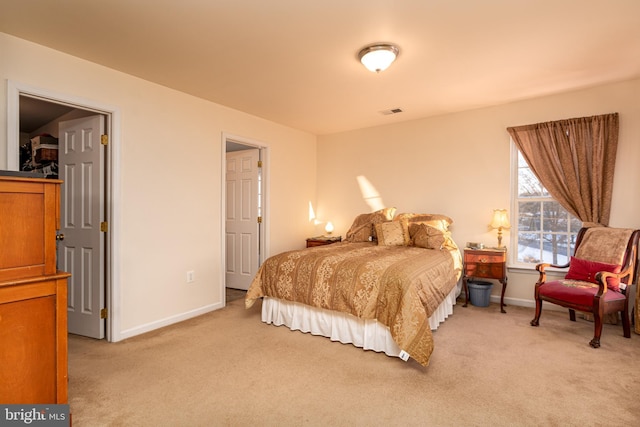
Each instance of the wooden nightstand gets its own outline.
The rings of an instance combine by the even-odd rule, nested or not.
[[[467,284],[467,280],[473,278],[482,278],[498,280],[502,285],[500,308],[502,313],[507,313],[504,309],[504,296],[507,285],[506,266],[506,247],[504,250],[498,249],[476,249],[464,248],[464,267],[463,284],[465,295],[465,302],[463,307],[466,307],[469,299],[469,292]]]
[[[312,247],[326,245],[334,243],[341,242],[341,236],[319,236],[306,239],[306,248]]]

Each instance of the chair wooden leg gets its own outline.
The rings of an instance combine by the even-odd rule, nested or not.
[[[542,304],[542,300],[536,298],[536,306],[535,315],[534,319],[530,322],[531,326],[539,326],[539,319],[541,315]]]
[[[569,314],[570,320],[575,322],[576,320],[575,310],[571,309],[569,309]]]
[[[630,338],[631,336],[630,332],[631,326],[630,328],[631,325],[629,317],[629,313],[625,310],[624,310],[619,313],[621,313],[623,328],[623,333],[625,338]]]
[[[597,311],[593,313],[594,315],[594,337],[589,343],[591,347],[595,348],[599,348],[600,346],[600,339],[602,331],[603,324],[602,321],[602,316],[598,315]]]

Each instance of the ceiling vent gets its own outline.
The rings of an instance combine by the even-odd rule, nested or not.
[[[390,115],[399,113],[403,112],[403,110],[399,108],[396,108],[392,109],[380,111],[381,114],[386,115]]]

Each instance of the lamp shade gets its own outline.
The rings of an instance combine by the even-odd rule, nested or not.
[[[503,228],[507,229],[510,228],[510,224],[508,216],[506,209],[494,209],[493,216],[490,226],[495,229]]]
[[[369,70],[377,73],[386,69],[394,62],[400,50],[396,46],[389,44],[373,44],[375,45],[370,45],[364,48],[360,51],[358,56],[362,64]]]
[[[330,234],[334,231],[334,227],[331,221],[327,222],[325,226],[325,231],[328,233],[326,234]]]

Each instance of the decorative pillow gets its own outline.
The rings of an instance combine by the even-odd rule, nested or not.
[[[448,231],[449,227],[453,222],[451,218],[445,215],[439,214],[426,214],[404,213],[400,213],[393,219],[399,221],[406,220],[409,224],[416,223],[423,223],[437,228],[445,232]]]
[[[346,240],[350,242],[367,242],[372,240],[372,225],[369,223],[365,223],[355,228],[353,228],[347,233]]]
[[[411,236],[409,232],[409,225],[407,220],[405,219],[399,221],[403,229],[403,233],[404,233],[407,239],[407,245],[411,245],[412,244],[411,240]]]
[[[397,208],[385,208],[371,213],[361,214],[357,216],[346,234],[346,240],[352,242],[370,241],[370,238],[376,239],[374,224],[380,223],[391,220]],[[363,226],[368,226],[368,231],[360,229]]]
[[[565,278],[566,279],[584,281],[594,283],[598,283],[595,277],[597,272],[604,271],[614,273],[620,273],[621,269],[620,265],[609,264],[577,258],[572,256],[571,258],[569,270]],[[614,291],[619,292],[619,284],[620,282],[618,278],[607,278],[607,287]]]
[[[430,249],[435,249],[439,250],[443,248],[446,241],[446,237],[444,232],[437,228],[423,223],[409,225],[409,232],[414,246]]]
[[[408,245],[410,241],[408,235],[405,231],[405,229],[400,222],[390,221],[376,224],[375,225],[378,241],[378,245],[387,246],[403,246]]]
[[[361,214],[356,217],[353,222],[350,228],[346,234],[346,240],[353,242],[369,241],[373,233],[371,218],[373,214]]]
[[[392,208],[384,208],[379,211],[382,212],[386,219],[390,221],[391,220],[394,218],[395,213],[397,209],[394,207],[390,207]]]

